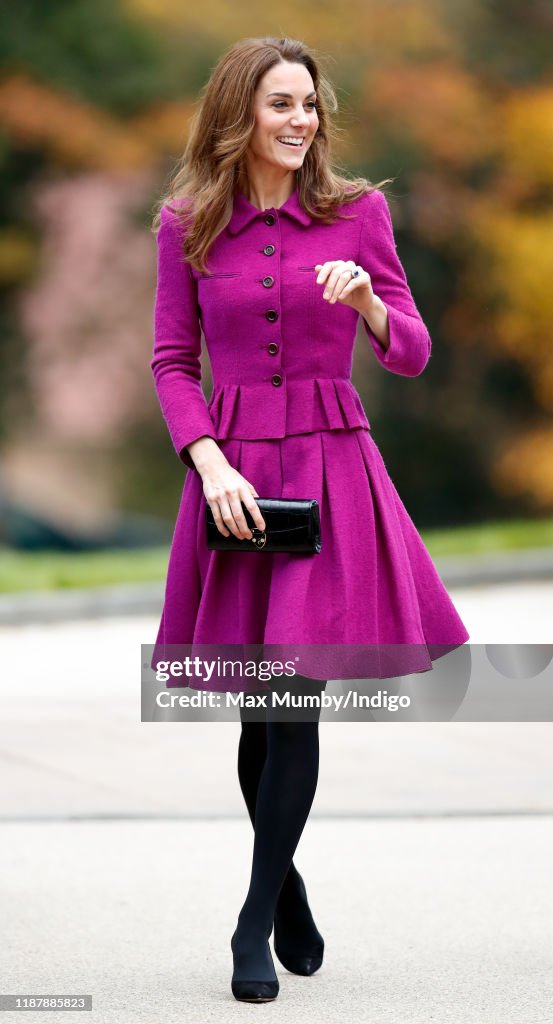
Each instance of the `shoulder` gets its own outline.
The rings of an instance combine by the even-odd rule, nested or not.
[[[384,192],[379,189],[374,189],[358,198],[361,221],[361,230],[360,237],[361,243],[369,241],[372,247],[380,246],[385,250],[391,245],[396,248],[392,218],[387,197]]]
[[[172,199],[161,207],[160,212],[160,226],[170,225],[184,227],[186,223],[186,214],[192,211],[192,199],[188,196],[181,196]]]
[[[384,192],[377,188],[368,191],[358,198],[355,202],[360,215],[365,219],[371,219],[377,221],[390,218],[390,212],[387,198]]]
[[[388,231],[391,225],[391,217],[387,199],[385,193],[379,189],[369,187],[366,192],[349,202],[344,202],[338,207],[339,222],[343,224],[342,217],[357,221],[363,231],[366,226],[373,232]]]

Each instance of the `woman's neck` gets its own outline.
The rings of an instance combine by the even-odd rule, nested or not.
[[[295,190],[296,184],[294,175],[278,183],[251,179],[242,182],[238,189],[251,205],[255,206],[261,211],[272,208],[276,209],[285,204]]]

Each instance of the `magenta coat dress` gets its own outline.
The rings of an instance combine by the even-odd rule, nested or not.
[[[280,644],[290,658],[295,645],[325,645],[343,657],[315,665],[314,678],[384,677],[399,674],[349,657],[372,645],[407,645],[403,671],[426,671],[436,657],[466,642],[469,635],[389,475],[358,394],[350,379],[359,315],[352,308],[324,300],[314,265],[333,259],[352,260],[369,272],[374,290],[388,309],[390,344],[386,352],[363,319],[363,328],[378,362],[390,372],[415,378],[429,361],[432,340],[416,306],[397,252],[387,198],[378,189],[340,208],[348,218],[327,226],[316,222],[301,208],[297,188],[282,207],[259,210],[237,193],[231,219],[217,237],[208,256],[209,273],[198,273],[182,258],[182,230],[175,214],[163,206],[159,233],[152,369],[159,401],[176,452],[187,469],[170,552],[163,609],[154,651],[164,651],[164,645],[267,645],[273,654]],[[203,485],[184,446],[205,434],[215,439],[231,465],[253,484],[260,497],[317,498],[320,507],[322,551],[316,554],[210,551],[206,548]],[[202,330],[212,368],[213,390],[208,402],[202,392],[200,362]],[[241,689],[215,680],[200,689]]]

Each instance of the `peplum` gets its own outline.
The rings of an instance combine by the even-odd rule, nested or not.
[[[350,379],[342,378],[316,378],[312,379],[288,379],[284,385],[270,391],[267,384],[226,384],[214,387],[208,406],[218,440],[233,438],[254,440],[285,437],[291,435],[331,430],[350,430],[359,427],[369,429],[369,423],[359,395]],[[266,401],[271,401],[271,417],[266,416]]]

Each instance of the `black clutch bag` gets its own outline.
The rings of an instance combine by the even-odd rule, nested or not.
[[[321,549],[321,532],[318,500],[314,499],[285,499],[256,497],[255,500],[263,516],[266,528],[263,532],[254,525],[253,518],[242,502],[242,508],[247,522],[253,534],[252,538],[239,539],[232,534],[225,536],[217,529],[209,502],[205,506],[205,513],[207,548],[213,550],[320,553]]]

